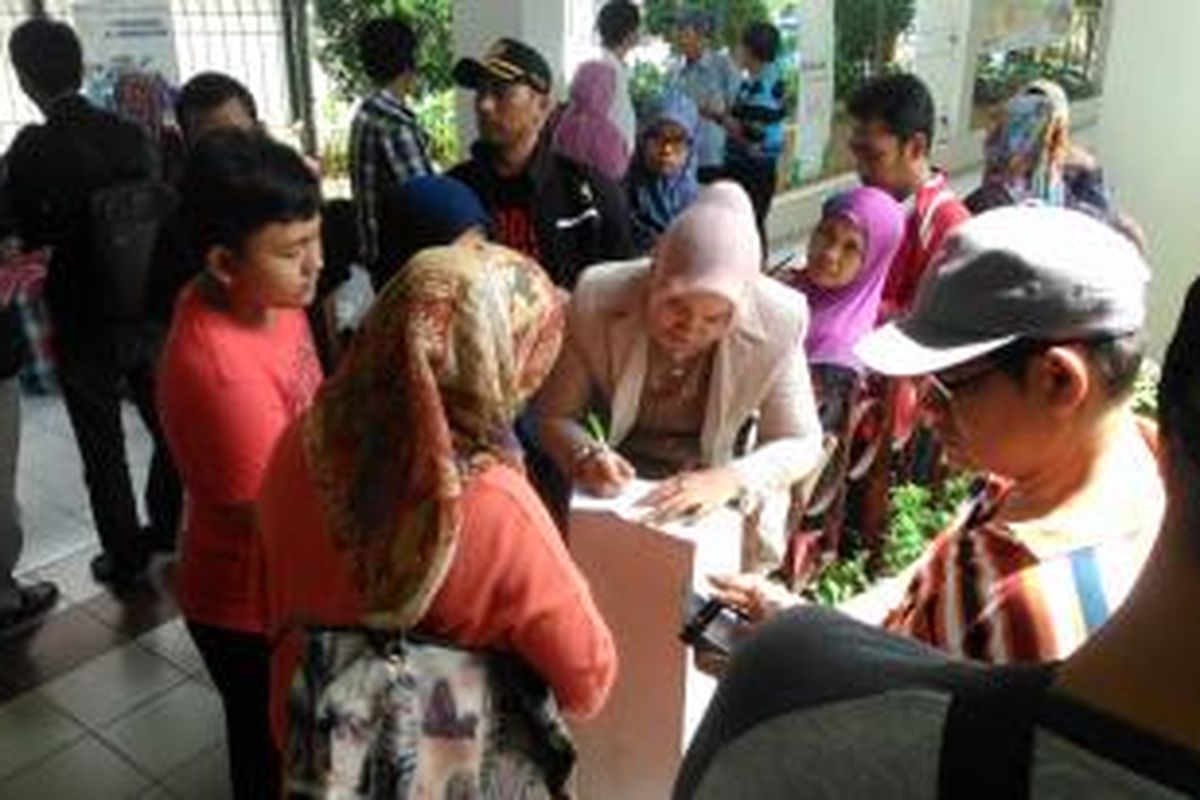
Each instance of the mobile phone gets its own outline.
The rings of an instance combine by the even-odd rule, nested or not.
[[[689,598],[685,624],[679,634],[681,641],[693,647],[717,652],[729,656],[748,630],[749,619],[737,610],[716,598],[706,597],[697,593],[692,593]]]

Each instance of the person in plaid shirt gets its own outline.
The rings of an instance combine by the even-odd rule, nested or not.
[[[404,101],[415,79],[417,42],[412,29],[403,21],[393,18],[378,18],[368,22],[359,33],[360,56],[365,71],[378,88],[362,102],[352,122],[349,159],[353,196],[356,208],[363,263],[371,268],[378,255],[380,197],[390,187],[401,184],[414,177],[433,173],[434,169],[428,154],[430,136],[419,126],[416,116]]]

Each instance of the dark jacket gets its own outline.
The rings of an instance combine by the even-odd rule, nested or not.
[[[95,276],[89,268],[89,202],[94,192],[114,185],[158,177],[158,163],[150,138],[139,126],[91,105],[83,96],[75,95],[60,99],[50,107],[45,124],[27,126],[18,135],[9,153],[9,176],[13,209],[23,245],[32,248],[48,245],[54,248],[46,285],[46,302],[60,343],[85,342],[107,328],[93,300],[96,295]]]
[[[498,212],[515,204],[523,207],[531,218],[536,252],[511,240],[504,230],[493,230],[494,241],[522,250],[537,258],[558,286],[571,289],[584,268],[599,262],[628,259],[636,255],[630,228],[630,216],[625,196],[619,185],[594,170],[553,152],[545,135],[524,173],[516,178],[503,178],[494,171],[486,143],[476,142],[471,159],[453,168],[449,174],[472,188],[480,198],[496,226]]]
[[[15,302],[0,307],[0,381],[10,379],[17,374],[29,355],[28,347],[19,310]],[[8,166],[6,158],[0,159],[0,243],[16,234],[12,212],[8,186]]]

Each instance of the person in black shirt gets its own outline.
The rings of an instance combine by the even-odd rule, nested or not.
[[[192,77],[181,87],[175,106],[175,113],[182,134],[184,149],[181,162],[164,171],[164,178],[173,188],[180,185],[188,151],[202,138],[215,131],[229,129],[252,130],[260,126],[255,99],[250,91],[240,82],[231,76],[217,72],[202,72]],[[169,326],[176,299],[185,285],[203,270],[185,236],[185,227],[177,209],[163,224],[155,254],[155,262],[149,281],[147,303],[150,316],[165,328]]]
[[[550,67],[536,50],[516,40],[499,39],[482,60],[461,59],[453,69],[456,83],[476,92],[475,106],[480,136],[467,160],[448,173],[474,190],[492,217],[493,240],[531,256],[543,266],[559,286],[570,289],[585,268],[599,262],[632,258],[636,253],[632,241],[629,211],[621,187],[596,171],[551,151],[548,130],[552,107]]]
[[[24,127],[11,147],[9,161],[11,196],[20,237],[26,247],[53,246],[45,297],[54,331],[59,376],[69,417],[80,449],[93,516],[103,551],[92,563],[93,575],[100,581],[123,585],[140,579],[152,549],[173,547],[180,515],[181,489],[161,438],[154,405],[154,365],[163,330],[147,319],[112,319],[97,299],[111,289],[98,275],[91,203],[101,189],[155,180],[159,172],[151,142],[139,126],[92,106],[80,93],[83,59],[78,38],[65,23],[39,18],[22,23],[11,35],[8,49],[23,90],[45,115],[46,123]],[[150,522],[149,536],[141,530],[127,462],[121,416],[121,396],[127,389],[155,443],[146,493]]]

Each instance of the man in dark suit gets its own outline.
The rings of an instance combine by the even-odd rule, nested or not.
[[[46,123],[24,127],[9,152],[11,198],[20,236],[26,247],[53,247],[45,298],[55,333],[56,354],[65,403],[81,453],[94,521],[104,551],[91,563],[95,579],[119,585],[139,581],[153,549],[173,547],[181,506],[179,482],[162,443],[154,407],[154,369],[162,328],[146,318],[113,319],[99,300],[109,289],[95,249],[92,200],[102,189],[156,179],[159,169],[149,137],[135,124],[92,106],[79,92],[82,81],[82,54],[78,37],[65,23],[39,18],[21,24],[11,35],[8,50],[23,90],[45,115]],[[149,533],[142,532],[127,462],[121,416],[121,397],[126,389],[156,442],[145,496],[151,520]]]

